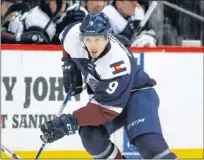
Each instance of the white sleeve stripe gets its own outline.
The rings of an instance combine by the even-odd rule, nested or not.
[[[109,109],[118,113],[121,113],[123,109],[122,108],[114,107],[106,107]]]
[[[90,102],[101,106],[110,110],[114,111],[118,113],[121,113],[123,109],[118,107],[111,106],[105,105],[103,105],[99,103],[94,99],[92,98]]]

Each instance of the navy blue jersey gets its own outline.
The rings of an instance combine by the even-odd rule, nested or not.
[[[120,114],[125,107],[128,101],[129,96],[132,90],[154,85],[157,83],[152,79],[136,64],[136,60],[132,53],[119,42],[115,37],[111,36],[110,41],[107,45],[106,49],[101,54],[98,58],[94,59],[91,58],[89,53],[84,44],[80,39],[79,35],[80,33],[79,29],[80,23],[72,25],[66,27],[59,37],[62,43],[64,52],[64,57],[71,57],[71,58],[81,71],[86,81],[94,92],[94,96],[87,105],[74,112],[74,114],[79,122],[80,126],[89,125],[99,125],[107,121],[111,120],[115,117]]]

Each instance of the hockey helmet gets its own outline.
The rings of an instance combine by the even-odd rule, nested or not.
[[[80,35],[83,36],[105,36],[109,34],[111,30],[111,26],[108,17],[103,13],[97,13],[99,14],[93,13],[89,13],[84,19],[80,27]]]

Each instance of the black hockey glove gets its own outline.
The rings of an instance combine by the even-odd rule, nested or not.
[[[36,31],[31,31],[23,33],[17,38],[16,36],[16,41],[19,41],[24,44],[28,44],[41,43],[46,43],[46,44],[50,43],[49,39],[42,33],[44,32]]]
[[[81,93],[83,89],[82,90],[82,85],[83,85],[81,72],[76,65],[71,59],[68,59],[64,61],[64,65],[62,65],[63,75],[63,83],[65,90],[66,94],[69,90],[71,85],[72,85],[72,95],[75,95]]]
[[[56,117],[56,118],[41,125],[41,130],[43,134],[40,137],[43,142],[47,141],[45,142],[51,143],[67,135],[75,134],[79,127],[78,123],[76,119],[73,115],[69,114],[64,114],[59,117]]]
[[[93,95],[94,93],[94,92],[89,85],[88,83],[87,85],[87,91],[88,95]]]

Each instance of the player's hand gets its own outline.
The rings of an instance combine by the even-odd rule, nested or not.
[[[43,134],[43,135],[40,136],[41,140],[45,142],[51,143],[59,139],[60,139],[66,135],[68,135],[75,134],[79,127],[77,121],[73,115],[69,114],[64,114],[59,117],[56,117],[56,118],[41,125],[41,130]]]
[[[145,31],[141,32],[141,34],[136,37],[136,38],[131,45],[133,47],[155,47],[156,45],[156,43],[155,32],[152,30],[148,31]]]
[[[62,65],[63,75],[63,83],[66,94],[69,91],[71,84],[73,88],[72,89],[72,95],[75,95],[81,93],[83,89],[82,90],[82,85],[83,85],[81,72],[76,65],[71,59],[68,59],[64,61],[64,65]]]

